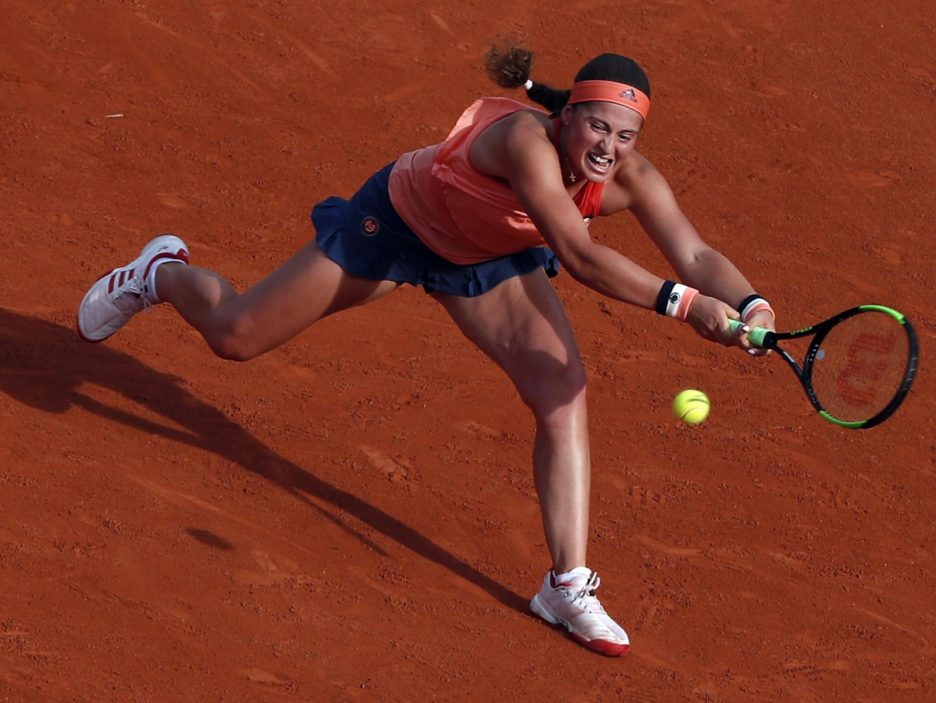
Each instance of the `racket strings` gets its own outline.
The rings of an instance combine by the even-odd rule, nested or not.
[[[830,330],[819,346],[814,358],[811,371],[813,389],[820,404],[834,417],[850,422],[870,419],[886,408],[901,389],[907,372],[909,341],[903,326],[887,314],[869,312],[856,315],[841,322]]]

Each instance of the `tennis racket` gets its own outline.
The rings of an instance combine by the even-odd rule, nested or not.
[[[747,335],[753,346],[775,351],[794,371],[812,405],[822,417],[838,426],[851,429],[866,429],[878,425],[893,414],[907,395],[915,375],[918,358],[918,339],[909,319],[896,310],[878,305],[862,305],[844,311],[816,325],[789,332],[775,332],[755,327]],[[811,337],[802,366],[778,343],[783,340]],[[741,328],[742,322],[731,320],[732,331]]]

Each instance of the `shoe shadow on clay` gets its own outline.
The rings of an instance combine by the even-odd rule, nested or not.
[[[385,552],[312,501],[310,497],[348,513],[398,543],[481,588],[508,607],[526,614],[528,601],[472,567],[398,519],[362,499],[323,480],[282,457],[216,409],[189,394],[175,376],[156,371],[131,356],[103,345],[91,345],[81,341],[71,327],[27,316],[0,307],[0,390],[18,401],[50,413],[63,413],[72,407],[80,407],[105,419],[209,451],[237,464],[293,494],[310,507],[381,554]],[[188,432],[157,424],[120,409],[110,407],[81,393],[82,384],[94,384],[116,392],[187,428]]]

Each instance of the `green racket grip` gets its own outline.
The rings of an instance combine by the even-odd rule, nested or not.
[[[752,345],[761,348],[770,348],[772,340],[773,334],[770,330],[758,327],[754,327],[748,333],[748,339]],[[730,328],[732,332],[738,331],[744,324],[738,320],[729,320]]]

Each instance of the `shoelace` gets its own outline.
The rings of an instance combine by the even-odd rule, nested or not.
[[[600,579],[595,571],[592,573],[588,579],[579,590],[574,592],[571,602],[581,607],[584,611],[592,613],[604,614],[605,610],[595,595],[595,593],[600,585]],[[561,585],[558,588],[568,594],[573,593],[572,589]]]
[[[134,275],[124,283],[121,290],[114,300],[114,304],[120,309],[125,312],[133,312],[133,309],[138,301],[142,301],[142,309],[146,311],[153,306],[148,297],[145,284],[138,275]],[[126,295],[134,296],[126,302],[121,302]]]
[[[143,285],[141,294],[143,302],[143,313],[149,313],[154,306],[154,303],[150,302],[147,287]]]

